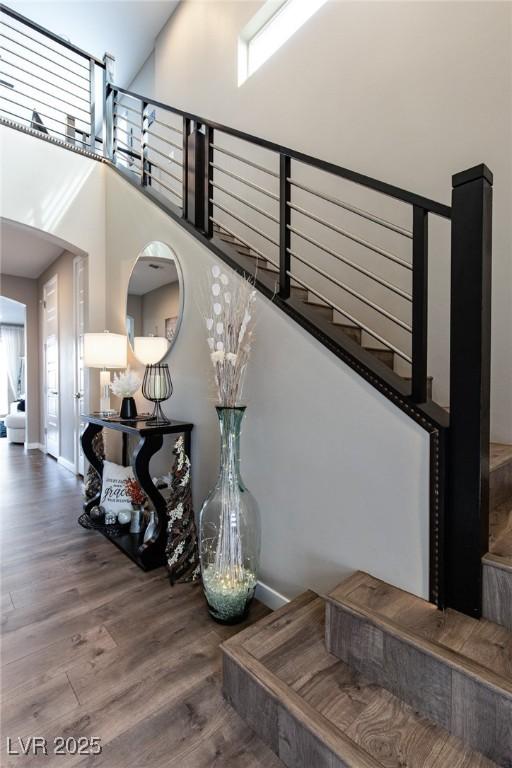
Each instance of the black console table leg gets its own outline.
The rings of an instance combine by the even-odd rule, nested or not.
[[[139,549],[139,557],[145,568],[150,569],[164,564],[167,533],[166,516],[166,502],[153,483],[149,468],[150,459],[163,446],[163,436],[159,434],[142,436],[135,451],[132,464],[135,476],[141,487],[153,504],[155,512],[156,529],[153,537],[141,545]]]
[[[93,441],[96,435],[103,430],[102,426],[95,424],[89,422],[81,437],[81,444],[84,455],[90,464],[97,473],[101,481],[103,472],[103,462],[96,454],[93,448]],[[94,497],[84,504],[84,509],[88,514],[91,508],[99,504],[101,497],[101,484],[100,486],[100,492]]]

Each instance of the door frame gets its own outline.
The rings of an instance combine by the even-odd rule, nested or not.
[[[73,436],[74,448],[74,470],[76,475],[80,475],[80,454],[79,443],[81,432],[80,399],[75,396],[80,391],[79,358],[79,351],[78,342],[80,323],[80,313],[78,270],[81,264],[85,274],[83,283],[86,294],[84,300],[83,333],[87,326],[87,278],[88,260],[86,255],[76,255],[73,259],[73,379],[74,414]],[[83,372],[83,391],[82,396],[83,406],[82,413],[86,413],[88,409],[88,372],[84,365]]]
[[[43,439],[42,444],[45,453],[48,453],[47,434],[47,426],[48,420],[47,407],[47,318],[46,297],[48,293],[48,287],[54,284],[57,294],[56,311],[57,339],[58,357],[60,348],[59,310],[58,301],[58,274],[54,274],[43,286],[42,310],[43,314],[42,330],[43,332],[43,369],[42,373],[43,399]],[[60,365],[58,361],[58,390],[59,394],[57,400],[59,429],[58,436],[58,450],[56,460],[60,454],[60,387]]]

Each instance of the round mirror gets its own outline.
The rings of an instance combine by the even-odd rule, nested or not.
[[[148,365],[158,363],[167,355],[173,344],[178,332],[181,320],[183,307],[183,290],[181,270],[175,254],[168,246],[160,242],[152,242],[145,247],[139,256],[132,271],[129,282],[126,309],[126,331],[132,351],[141,364]]]

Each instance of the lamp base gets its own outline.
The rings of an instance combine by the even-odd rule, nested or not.
[[[170,419],[167,418],[163,412],[160,403],[163,401],[154,401],[154,407],[153,412],[148,422],[159,423],[170,423]]]

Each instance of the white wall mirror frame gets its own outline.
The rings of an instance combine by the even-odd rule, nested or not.
[[[133,266],[128,285],[126,304],[126,331],[131,350],[138,361],[144,365],[161,362],[169,353],[175,343],[182,321],[184,302],[183,276],[179,261],[173,249],[159,241],[154,241],[144,247]]]

